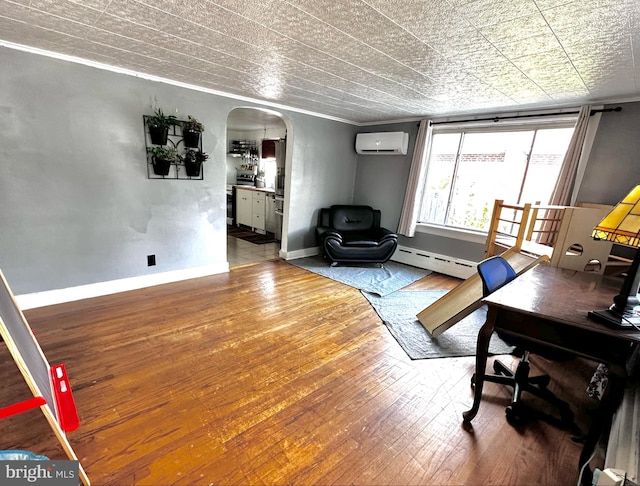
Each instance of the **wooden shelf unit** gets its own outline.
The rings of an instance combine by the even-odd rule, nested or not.
[[[612,242],[594,240],[591,236],[591,230],[610,210],[611,206],[582,203],[574,207],[531,204],[508,204],[501,200],[495,200],[485,250],[485,258],[502,253],[509,248],[515,248],[520,252],[534,256],[548,256],[552,265],[576,270],[612,274],[624,272],[632,260],[615,254]]]

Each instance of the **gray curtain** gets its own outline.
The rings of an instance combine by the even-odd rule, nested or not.
[[[424,189],[424,182],[431,144],[432,130],[431,124],[429,120],[424,119],[420,123],[414,150],[405,196],[398,226],[398,233],[410,237],[414,236],[419,211]]]
[[[571,204],[571,198],[575,184],[578,166],[580,160],[589,122],[591,107],[590,105],[586,105],[581,108],[576,123],[573,135],[568,148],[553,192],[550,201],[550,205],[558,205],[567,206]]]
[[[573,134],[562,164],[558,178],[550,199],[549,205],[566,206],[570,206],[578,169],[579,162],[581,157],[590,117],[591,111],[591,105],[585,105],[580,110]],[[545,215],[546,220],[542,224],[540,230],[536,238],[537,242],[553,246],[560,223],[559,221],[552,222],[557,212],[550,210]]]

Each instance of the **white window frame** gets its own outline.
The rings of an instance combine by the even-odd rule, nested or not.
[[[523,117],[497,121],[491,120],[483,120],[459,122],[448,122],[441,124],[434,120],[432,128],[433,134],[448,133],[458,133],[462,131],[467,133],[508,131],[574,127],[578,116],[577,112],[573,114],[564,114],[536,116],[527,115]],[[452,238],[459,240],[482,244],[486,243],[487,231],[466,229],[418,221],[416,225],[416,232]],[[585,146],[590,148],[595,134],[595,128],[591,133],[591,141],[585,142]],[[422,184],[425,185],[428,177],[429,167],[427,166]],[[501,115],[496,115],[495,120],[499,119]],[[582,158],[586,162],[588,156]],[[481,118],[491,118],[489,115]],[[597,116],[599,121],[599,112]]]

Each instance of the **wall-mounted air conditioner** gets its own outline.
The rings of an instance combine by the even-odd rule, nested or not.
[[[409,137],[408,133],[402,132],[379,132],[377,133],[358,133],[356,136],[355,149],[358,154],[376,154],[380,155],[387,154],[391,154],[406,155],[408,146],[408,141]]]

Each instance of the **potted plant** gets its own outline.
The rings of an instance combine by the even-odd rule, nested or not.
[[[204,125],[196,119],[189,114],[187,121],[182,122],[183,137],[184,141],[185,147],[194,148],[198,148],[201,134],[204,130]]]
[[[159,145],[166,145],[167,141],[169,127],[179,124],[179,122],[175,116],[171,115],[165,115],[161,108],[157,107],[154,112],[154,115],[147,117],[147,124],[152,144]]]
[[[176,148],[172,147],[157,146],[150,149],[150,153],[152,154],[152,163],[155,174],[164,176],[168,175],[172,164],[175,164],[178,158],[178,152]]]
[[[192,177],[198,177],[201,172],[202,163],[206,161],[210,157],[207,153],[195,151],[196,150],[188,150],[185,154],[184,159],[184,163],[187,176]]]

